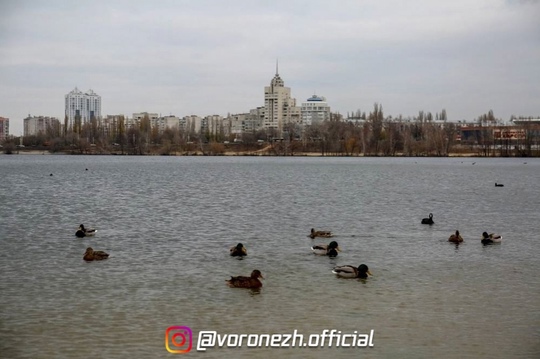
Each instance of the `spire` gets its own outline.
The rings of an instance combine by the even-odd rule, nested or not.
[[[278,61],[276,58],[276,73],[274,77],[271,82],[271,86],[274,87],[284,87],[284,83],[282,79],[280,77],[278,71]]]

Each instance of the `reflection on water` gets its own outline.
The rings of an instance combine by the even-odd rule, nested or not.
[[[0,156],[0,336],[0,352],[4,358],[78,358],[93,356],[111,358],[153,358],[169,356],[163,340],[165,330],[172,325],[190,326],[196,339],[199,330],[214,330],[220,333],[291,333],[295,330],[307,336],[327,329],[363,333],[374,331],[374,348],[207,349],[206,357],[266,357],[271,356],[345,358],[356,354],[370,358],[536,358],[540,353],[540,315],[538,310],[540,287],[537,236],[540,161],[509,159],[475,159],[475,166],[465,159],[164,157],[28,156]],[[333,231],[342,251],[336,258],[313,255],[310,246],[330,240],[308,236],[312,227]],[[265,278],[261,291],[227,287],[225,280],[238,275],[248,276],[253,269],[260,269]],[[331,271],[334,266],[367,264],[374,275],[367,280],[337,278]],[[81,257],[88,246],[111,254],[108,260],[85,263]],[[500,245],[482,246],[480,240],[483,231],[502,233],[505,239]],[[73,235],[80,223],[99,229],[95,237],[79,239]],[[229,255],[229,248],[240,241],[246,246],[249,255],[240,261]],[[458,245],[447,240],[458,229],[465,241]],[[433,212],[435,224],[427,227],[420,220]],[[495,189],[493,182],[505,183],[505,187]]]

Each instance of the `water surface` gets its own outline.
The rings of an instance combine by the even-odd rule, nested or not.
[[[165,349],[164,336],[167,326],[190,326],[195,335],[191,356],[203,355],[195,350],[199,330],[214,330],[220,333],[301,333],[307,336],[333,328],[344,333],[375,333],[373,348],[209,348],[205,357],[267,358],[276,357],[348,358],[352,356],[370,358],[538,358],[540,354],[540,294],[538,235],[540,212],[540,161],[535,159],[393,158],[128,157],[3,155],[0,164],[0,358],[164,358],[173,356]],[[343,251],[335,259],[312,255],[310,245],[329,241],[307,238],[310,228],[331,230]],[[228,288],[224,281],[232,275],[247,275],[257,267],[266,278],[261,292]],[[366,263],[374,275],[366,281],[338,279],[330,271],[336,265]],[[111,253],[107,261],[85,263],[81,257],[88,246]],[[501,233],[503,244],[483,247],[479,240],[483,231]],[[248,256],[241,261],[227,255],[229,248],[240,241],[248,248]],[[73,236],[79,224],[98,228],[97,236],[80,239]],[[465,241],[457,247],[446,240],[458,228]],[[419,224],[430,212],[434,214],[434,226]]]

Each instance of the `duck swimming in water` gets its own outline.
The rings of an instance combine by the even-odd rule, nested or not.
[[[430,213],[428,218],[423,218],[421,222],[423,224],[427,224],[431,225],[434,224],[433,218],[433,214],[431,213]]]
[[[313,239],[317,237],[329,238],[333,236],[331,232],[329,231],[315,231],[314,227],[313,229],[312,227],[311,230],[309,237]]]
[[[75,234],[77,237],[82,238],[88,236],[94,236],[97,231],[96,229],[90,228],[85,228],[83,224],[81,224]]]
[[[333,268],[332,273],[333,273],[340,277],[347,278],[354,278],[367,279],[368,275],[372,275],[367,265],[361,264],[360,266],[356,267],[349,265],[337,266]]]
[[[481,243],[485,245],[496,243],[500,243],[502,240],[502,236],[493,233],[489,234],[487,232],[483,232],[482,237]]]
[[[233,256],[237,256],[242,257],[247,255],[247,251],[245,247],[244,247],[242,243],[238,243],[237,245],[230,248],[230,255]]]
[[[102,251],[95,251],[90,247],[88,247],[83,257],[84,260],[86,261],[103,260],[108,258],[109,254]]]
[[[230,287],[243,288],[257,289],[262,287],[262,282],[258,279],[264,279],[264,278],[259,270],[255,269],[252,272],[250,277],[242,276],[238,276],[234,277],[232,275],[230,280],[225,280]]]
[[[457,229],[454,235],[453,233],[449,238],[448,241],[451,242],[458,243],[463,242],[463,238],[460,235],[459,231]]]
[[[341,251],[337,242],[333,241],[328,244],[329,245],[321,244],[312,246],[311,248],[313,252],[314,253],[318,255],[327,255],[331,257],[333,257],[337,256],[339,251]]]

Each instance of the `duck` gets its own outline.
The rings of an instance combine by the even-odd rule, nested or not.
[[[496,243],[500,243],[502,240],[502,236],[494,233],[488,234],[487,232],[483,232],[482,237],[481,243],[485,245]]]
[[[367,265],[362,264],[357,267],[350,265],[337,266],[333,268],[332,273],[336,274],[338,277],[349,278],[354,278],[367,279],[368,275],[372,275]]]
[[[108,258],[109,254],[103,251],[95,251],[90,247],[88,247],[85,252],[83,259],[86,261],[103,260]]]
[[[496,183],[495,182],[495,187],[504,187],[504,184]]]
[[[450,235],[450,237],[448,239],[449,243],[450,242],[458,243],[463,242],[463,238],[461,236],[458,230],[456,230],[455,234]]]
[[[230,248],[230,255],[233,256],[237,256],[242,257],[247,255],[247,251],[245,247],[244,247],[242,243],[238,243],[237,245]]]
[[[226,281],[229,287],[244,288],[257,289],[262,287],[262,282],[258,279],[264,279],[261,272],[256,269],[251,272],[250,277],[244,276],[231,276],[231,279],[227,280]]]
[[[328,244],[329,245],[321,244],[312,246],[311,248],[313,252],[314,253],[318,255],[327,255],[331,257],[333,257],[337,256],[339,251],[341,251],[337,242],[333,241]]]
[[[421,222],[423,224],[427,224],[431,225],[434,224],[433,218],[433,214],[431,213],[429,213],[429,217],[427,218],[423,218]]]
[[[332,231],[315,231],[314,227],[313,229],[312,227],[311,230],[309,237],[310,237],[313,239],[317,237],[329,238],[333,236],[331,232]]]
[[[75,234],[77,237],[82,238],[88,236],[94,236],[97,231],[96,229],[92,228],[85,228],[83,224],[81,224]]]

